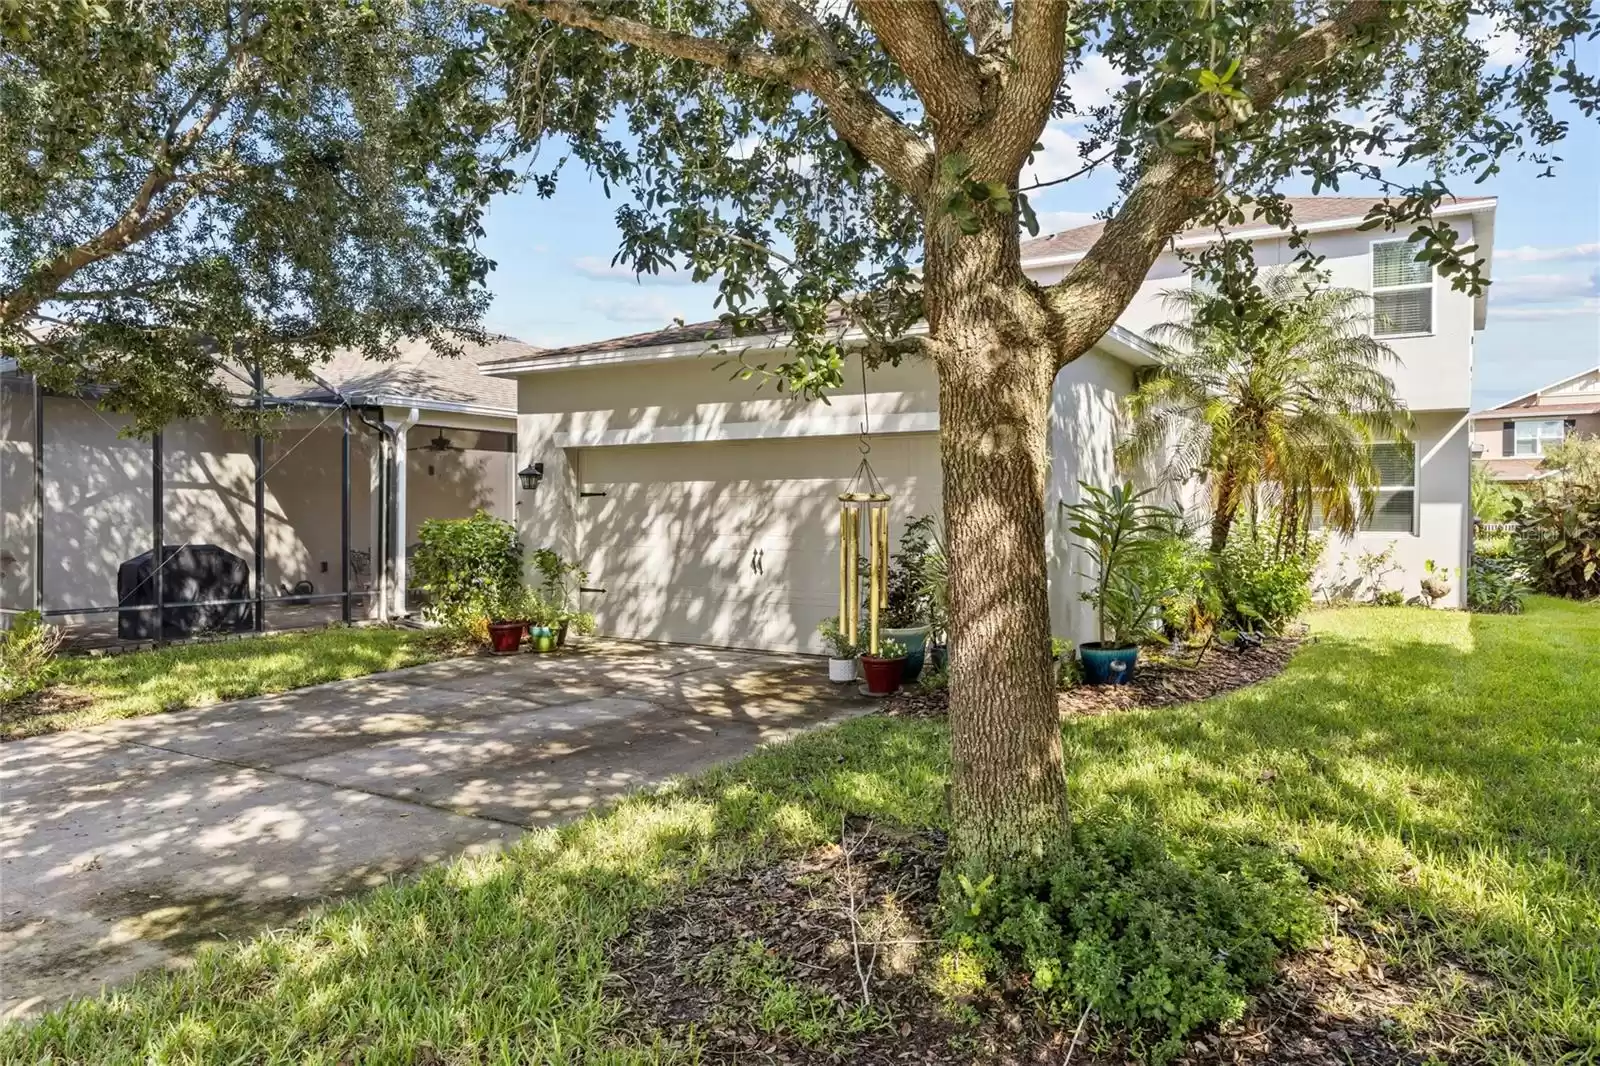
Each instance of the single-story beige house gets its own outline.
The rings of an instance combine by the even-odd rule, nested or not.
[[[169,425],[153,440],[126,436],[126,421],[97,407],[93,397],[46,394],[13,368],[0,367],[0,616],[38,608],[80,642],[110,641],[150,589],[119,587],[119,572],[160,541],[167,547],[209,545],[249,573],[244,616],[252,628],[276,628],[334,620],[396,617],[409,613],[405,564],[422,520],[465,516],[480,508],[510,520],[514,515],[515,386],[477,373],[479,363],[532,357],[539,351],[510,337],[496,337],[451,359],[421,341],[404,342],[392,362],[371,362],[354,353],[339,354],[310,381],[266,381],[261,402],[282,413],[275,432],[260,439],[260,513],[257,517],[257,439],[210,420]],[[165,601],[180,595],[166,580],[162,575]]]
[[[518,468],[543,463],[538,487],[521,491],[520,532],[529,545],[551,545],[590,570],[584,602],[607,634],[650,640],[791,651],[816,651],[815,626],[837,610],[837,495],[849,487],[862,457],[864,423],[870,423],[870,463],[892,497],[891,541],[896,544],[909,517],[942,512],[937,383],[932,366],[917,358],[866,372],[865,391],[844,388],[824,405],[733,378],[722,362],[741,349],[760,362],[760,349],[782,347],[781,335],[734,338],[714,321],[482,363],[480,372],[518,384]],[[1052,416],[1050,500],[1075,499],[1077,481],[1111,479],[1118,404],[1140,367],[1154,364],[1148,343],[1116,327],[1091,351],[1058,374]],[[1069,571],[1064,525],[1051,507],[1052,611],[1059,632],[1086,632],[1090,621],[1077,576]],[[844,380],[862,381],[861,365],[851,358]]]

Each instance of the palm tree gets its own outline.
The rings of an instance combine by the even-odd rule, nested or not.
[[[1304,274],[1280,270],[1267,273],[1245,294],[1227,294],[1195,288],[1170,291],[1165,299],[1175,318],[1151,329],[1160,350],[1160,364],[1131,396],[1132,432],[1123,447],[1123,461],[1140,461],[1173,451],[1168,468],[1176,481],[1203,476],[1212,496],[1211,547],[1220,553],[1242,508],[1248,504],[1253,516],[1263,496],[1279,507],[1278,545],[1300,543],[1316,509],[1327,527],[1351,534],[1373,503],[1378,482],[1371,451],[1375,440],[1403,439],[1411,423],[1385,369],[1397,359],[1389,347],[1369,335],[1370,297],[1362,291],[1308,284]]]

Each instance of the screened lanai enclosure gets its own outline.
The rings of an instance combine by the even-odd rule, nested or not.
[[[35,609],[79,647],[115,646],[403,617],[416,613],[422,598],[405,580],[419,525],[428,518],[466,517],[479,508],[510,519],[515,500],[513,457],[514,420],[494,406],[412,395],[395,404],[328,384],[270,383],[238,399],[265,412],[270,431],[257,435],[212,420],[170,424],[155,436],[132,436],[126,420],[97,406],[93,395],[53,395],[19,372],[0,369],[0,625]]]

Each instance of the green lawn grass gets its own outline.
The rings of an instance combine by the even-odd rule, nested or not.
[[[307,632],[271,635],[223,642],[175,645],[160,649],[101,656],[63,656],[57,661],[51,686],[40,697],[0,709],[0,738],[8,740],[81,727],[108,720],[158,713],[276,692],[418,664],[458,653],[429,631],[382,627],[336,627]]]
[[[1600,1053],[1600,606],[1533,599],[1523,617],[1367,608],[1321,613],[1312,619],[1317,637],[1277,680],[1205,704],[1069,721],[1063,732],[1077,809],[1136,819],[1176,836],[1222,834],[1275,843],[1295,852],[1340,918],[1376,928],[1400,963],[1443,973],[1449,959],[1483,976],[1469,994],[1442,987],[1434,1003],[1488,1062],[1586,1062]],[[302,925],[203,956],[190,972],[153,977],[0,1033],[0,1062],[519,1062],[613,1064],[693,1060],[693,1051],[622,1035],[606,949],[638,912],[712,870],[836,838],[846,812],[910,826],[938,825],[948,765],[943,724],[871,716],[770,750],[659,794],[630,798],[610,813],[531,835],[508,855],[459,862],[328,910]]]

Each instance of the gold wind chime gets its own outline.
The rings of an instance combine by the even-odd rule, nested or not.
[[[868,655],[878,656],[880,648],[880,614],[888,606],[889,504],[891,499],[870,465],[870,421],[865,371],[863,363],[862,401],[863,417],[860,449],[862,456],[848,491],[840,494],[839,626],[841,631],[857,641],[861,633],[860,607],[862,602],[860,564],[863,517],[867,528],[867,553]]]

